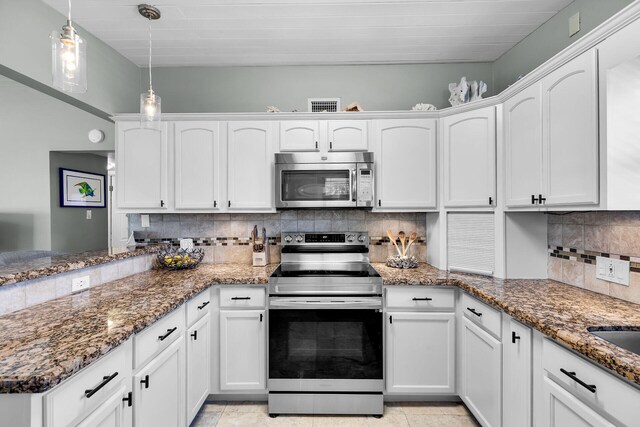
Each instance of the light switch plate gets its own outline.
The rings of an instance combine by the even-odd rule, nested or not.
[[[91,210],[87,210],[86,213],[86,218],[87,220],[91,220],[92,218],[92,212]]]
[[[72,279],[72,292],[75,292],[80,291],[86,289],[90,287],[90,276],[88,275]]]
[[[629,286],[630,265],[629,261],[622,260],[603,257],[596,257],[596,278],[607,281],[627,286]]]
[[[580,14],[581,13],[577,12],[569,18],[569,38],[580,31]]]
[[[147,214],[142,214],[141,217],[141,227],[143,227],[147,228],[150,226],[149,219],[149,215]]]

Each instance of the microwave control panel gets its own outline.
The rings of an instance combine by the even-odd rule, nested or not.
[[[373,202],[373,171],[369,169],[358,169],[357,196],[357,204],[364,204]]]

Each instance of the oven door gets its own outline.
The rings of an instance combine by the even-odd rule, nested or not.
[[[383,392],[383,337],[382,305],[380,297],[271,297],[269,309],[269,357],[268,388],[271,392]]]
[[[357,207],[357,181],[356,177],[357,163],[336,163],[334,164],[276,164],[275,202],[277,207],[282,208],[353,207]]]

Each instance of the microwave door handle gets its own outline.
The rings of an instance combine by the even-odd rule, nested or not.
[[[352,200],[353,202],[357,202],[357,182],[356,173],[357,173],[356,169],[352,169],[351,172],[351,186]]]

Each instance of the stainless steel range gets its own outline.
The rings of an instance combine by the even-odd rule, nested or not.
[[[369,263],[368,245],[369,241],[367,233],[361,232],[341,233],[282,233],[282,263],[269,279],[269,358],[268,381],[270,415],[285,414],[369,414],[379,416],[383,414],[383,352],[382,279]]]

